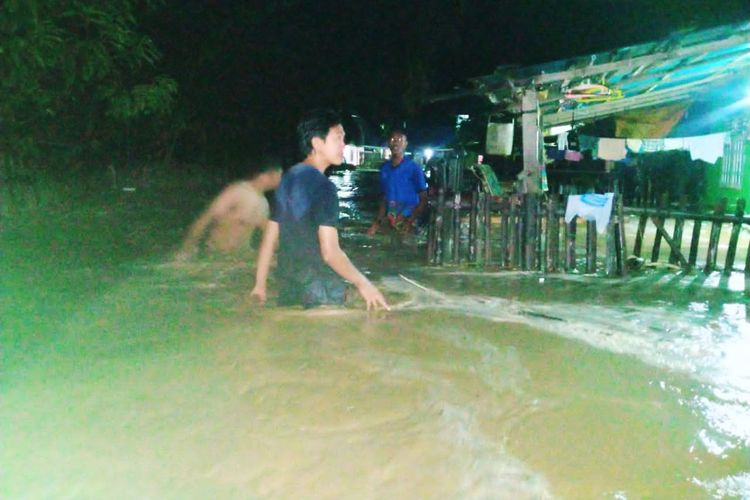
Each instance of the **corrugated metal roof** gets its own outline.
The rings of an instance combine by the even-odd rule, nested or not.
[[[745,22],[704,30],[677,32],[661,40],[538,65],[523,67],[500,67],[494,72],[471,80],[475,93],[486,96],[499,107],[519,111],[520,96],[529,88],[538,90],[541,112],[546,126],[602,118],[622,111],[665,104],[691,98],[711,87],[742,76],[750,77],[750,22]]]

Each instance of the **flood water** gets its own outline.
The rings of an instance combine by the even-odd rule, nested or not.
[[[259,307],[245,300],[253,282],[250,263],[215,259],[176,265],[166,258],[196,208],[176,198],[130,193],[113,208],[50,215],[3,227],[3,274],[0,289],[2,340],[0,491],[1,498],[572,498],[750,498],[750,331],[747,299],[739,278],[725,280],[649,271],[623,280],[528,273],[486,273],[459,267],[425,268],[422,252],[362,236],[374,209],[372,173],[335,174],[341,197],[343,245],[354,262],[372,276],[394,305],[392,312],[371,314],[355,309],[305,312],[294,308]],[[111,224],[126,214],[121,230]]]

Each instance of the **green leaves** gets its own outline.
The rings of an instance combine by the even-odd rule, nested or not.
[[[173,79],[164,77],[157,77],[153,83],[137,85],[128,92],[119,95],[111,99],[108,114],[116,119],[124,121],[141,116],[157,115],[166,116],[171,113],[177,92],[177,84]]]
[[[6,0],[0,14],[0,101],[0,149],[7,154],[23,157],[45,157],[50,144],[67,146],[68,151],[86,151],[88,144],[119,144],[123,142],[123,123],[145,116],[166,118],[173,110],[177,87],[174,80],[158,73],[159,51],[151,39],[139,31],[136,13],[145,3],[141,1],[127,0]],[[34,146],[30,152],[27,146],[22,151],[16,146],[28,143],[31,137]]]

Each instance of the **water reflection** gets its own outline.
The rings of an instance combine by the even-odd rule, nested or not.
[[[695,433],[701,449],[723,459],[734,449],[741,461],[750,463],[750,330],[745,274],[735,272],[726,277],[718,272],[702,274],[655,272],[620,280],[609,280],[593,277],[565,275],[541,276],[535,273],[515,272],[488,273],[446,268],[419,267],[398,269],[426,285],[426,289],[410,288],[417,297],[403,307],[420,310],[439,309],[500,321],[517,321],[563,336],[580,340],[602,349],[630,355],[652,364],[687,374],[703,385],[688,391],[691,395],[678,395],[678,400],[703,416],[707,425]],[[364,185],[373,180],[349,175],[341,188],[348,193],[347,182]],[[403,290],[403,280],[389,278],[385,282],[391,291]],[[377,252],[369,252],[369,259],[377,259]]]

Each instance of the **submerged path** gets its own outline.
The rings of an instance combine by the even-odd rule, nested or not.
[[[173,211],[151,218],[143,213],[144,233],[103,231],[113,219],[94,212],[29,222],[3,233],[4,267],[1,290],[3,351],[0,426],[9,430],[0,453],[0,496],[4,498],[324,498],[666,498],[743,497],[750,489],[750,380],[746,369],[750,343],[744,295],[725,288],[678,286],[652,274],[622,282],[517,274],[479,275],[456,269],[425,269],[415,256],[394,260],[393,249],[359,236],[361,213],[345,224],[345,243],[353,259],[375,277],[399,305],[394,312],[369,315],[356,309],[334,314],[305,313],[300,310],[252,307],[243,300],[253,280],[247,264],[215,261],[172,266],[163,257],[181,232],[176,201]],[[128,235],[135,238],[131,251],[109,248]]]

